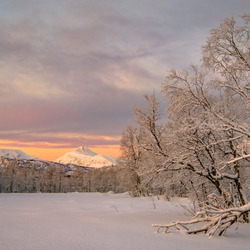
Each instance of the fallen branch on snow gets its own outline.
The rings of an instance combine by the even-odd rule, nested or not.
[[[228,209],[220,210],[213,207],[209,207],[200,212],[197,213],[195,217],[188,221],[173,221],[172,223],[164,225],[154,224],[152,226],[157,228],[158,233],[163,229],[165,233],[170,233],[170,228],[174,228],[180,231],[184,231],[188,234],[204,233],[209,236],[214,236],[212,235],[219,236],[224,235],[228,228],[232,225],[238,221],[240,221],[242,216],[250,211],[250,203],[243,206]],[[194,229],[191,226],[195,224],[202,224],[201,227]]]

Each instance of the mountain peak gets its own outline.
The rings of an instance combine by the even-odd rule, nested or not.
[[[74,151],[74,152],[82,154],[89,156],[94,156],[98,154],[94,152],[93,151],[86,147],[80,146],[82,147],[80,147],[75,150]]]
[[[109,156],[98,155],[98,154],[90,150],[89,148],[82,146],[78,148],[71,152],[69,152],[54,161],[64,164],[69,164],[69,163],[82,166],[89,167],[99,168],[105,166],[110,166],[116,164],[117,159]]]
[[[0,149],[0,157],[8,158],[10,159],[14,159],[31,160],[38,160],[38,158],[27,154],[22,151],[23,150],[13,149]]]

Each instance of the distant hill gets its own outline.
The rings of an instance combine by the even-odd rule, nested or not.
[[[84,147],[81,146],[73,151],[67,153],[55,161],[56,162],[64,164],[73,164],[88,167],[96,168],[100,168],[106,166],[110,166],[116,164],[116,158],[108,156],[102,155],[100,155],[92,151],[88,148]]]
[[[0,157],[11,159],[22,160],[40,160],[36,157],[31,155],[29,155],[25,153],[21,150],[15,149],[0,149]]]

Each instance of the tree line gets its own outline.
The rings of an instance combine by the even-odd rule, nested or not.
[[[72,192],[107,192],[112,191],[116,193],[122,193],[130,190],[133,182],[133,179],[129,173],[128,169],[117,166],[104,167],[99,169],[88,168],[75,165],[66,165],[53,162],[49,162],[32,160],[19,160],[3,158],[1,156],[0,161],[0,193],[29,193],[44,192],[49,193]]]

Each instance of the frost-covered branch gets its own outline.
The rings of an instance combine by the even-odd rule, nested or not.
[[[237,162],[241,160],[250,158],[250,154],[244,154],[240,157],[238,157],[231,160],[225,163],[227,164],[224,165],[227,165]],[[224,168],[223,166],[222,168]]]
[[[201,212],[198,212],[194,218],[188,221],[174,221],[171,223],[163,225],[157,224],[153,224],[152,226],[157,228],[157,232],[164,230],[165,233],[169,233],[171,228],[174,228],[179,231],[183,231],[188,234],[192,234],[203,233],[209,236],[219,236],[224,235],[230,226],[236,222],[241,220],[244,215],[250,211],[250,203],[243,206],[231,208],[229,209],[219,210],[215,208],[210,208],[206,209]],[[196,224],[201,224],[201,226],[197,228],[192,227]]]

